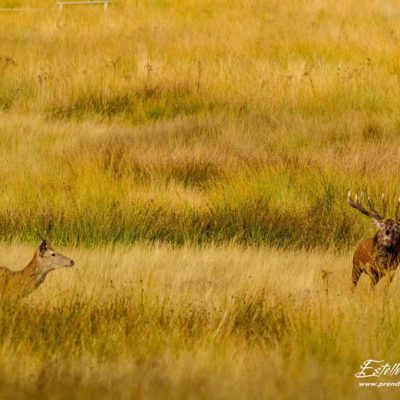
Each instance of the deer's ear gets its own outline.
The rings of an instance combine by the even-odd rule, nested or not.
[[[47,248],[48,245],[46,240],[43,240],[40,245],[39,248],[39,254],[42,255],[46,252]]]
[[[383,229],[385,226],[385,224],[383,222],[378,220],[374,218],[372,218],[372,221],[375,226],[379,229]]]

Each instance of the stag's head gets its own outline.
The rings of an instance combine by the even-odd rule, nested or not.
[[[379,245],[380,245],[386,248],[390,248],[400,242],[400,221],[398,217],[400,202],[400,197],[397,203],[395,213],[394,219],[385,217],[387,203],[382,195],[383,213],[379,214],[375,209],[370,199],[368,199],[369,210],[364,207],[362,203],[362,196],[355,195],[354,200],[351,196],[350,191],[348,194],[348,204],[359,211],[363,214],[371,218],[372,222],[377,226],[379,230],[376,235]]]
[[[36,251],[36,259],[42,271],[50,271],[59,268],[67,267],[71,267],[75,264],[73,260],[55,251],[46,240],[43,240],[40,245]]]

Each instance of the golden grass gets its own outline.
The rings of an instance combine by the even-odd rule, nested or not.
[[[31,6],[43,6],[42,12],[0,15],[0,105],[1,162],[0,176],[4,190],[0,193],[0,235],[5,238],[33,241],[33,225],[65,244],[95,245],[116,242],[220,243],[234,241],[290,247],[334,246],[344,248],[368,232],[368,226],[346,208],[345,195],[348,189],[369,191],[374,197],[385,191],[394,199],[399,190],[398,167],[398,63],[397,28],[400,17],[395,3],[312,1],[305,6],[302,2],[152,1],[120,1],[106,13],[95,7],[71,8],[59,15],[52,2],[30,2]]]
[[[398,321],[397,277],[387,293],[382,286],[373,294],[365,277],[354,296],[350,291],[350,254],[295,252],[248,248],[230,245],[202,249],[190,247],[176,248],[162,246],[119,248],[101,248],[94,250],[62,249],[77,261],[75,269],[52,272],[42,286],[22,303],[11,305],[3,303],[0,315],[0,377],[2,398],[17,398],[21,396],[44,398],[179,398],[292,398],[295,394],[300,398],[376,398],[372,389],[359,388],[354,376],[364,359],[376,357],[394,362],[399,348],[397,337]],[[31,249],[23,244],[1,245],[1,263],[11,266],[22,266],[29,260]],[[378,392],[388,398],[396,398],[397,390]],[[327,282],[322,277],[323,270],[331,272]]]

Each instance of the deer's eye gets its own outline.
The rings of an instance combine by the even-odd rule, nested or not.
[[[53,258],[56,254],[55,253],[51,253],[51,255]]]

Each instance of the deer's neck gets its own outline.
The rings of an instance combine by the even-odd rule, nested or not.
[[[397,243],[389,247],[386,247],[380,244],[379,241],[378,233],[374,236],[373,240],[375,251],[380,254],[386,254],[397,255],[400,251],[400,243]]]
[[[388,247],[383,246],[380,244],[377,236],[375,236],[374,239],[375,255],[374,255],[376,266],[381,269],[387,269],[396,268],[399,263],[400,245],[398,244]]]
[[[36,288],[44,281],[49,270],[44,270],[41,264],[37,258],[38,257],[34,256],[30,263],[22,270],[22,273],[29,282]]]

